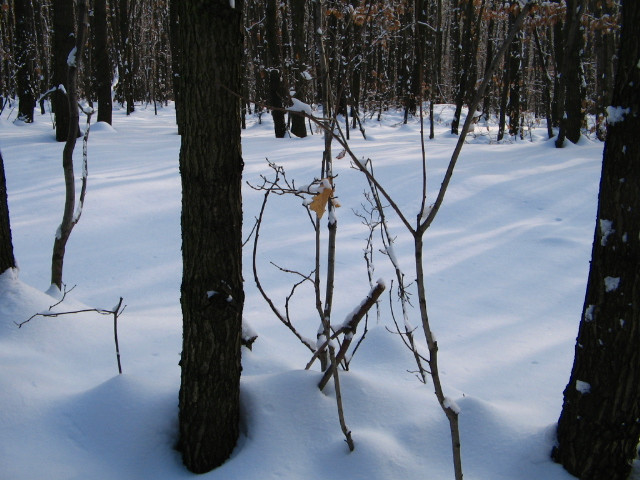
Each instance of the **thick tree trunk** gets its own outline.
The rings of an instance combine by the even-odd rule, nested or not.
[[[15,268],[16,266],[13,249],[9,213],[7,199],[6,180],[3,159],[0,152],[0,274],[10,268]]]
[[[522,32],[518,32],[511,45],[508,59],[509,65],[509,99],[507,107],[507,114],[509,118],[509,133],[512,137],[518,135],[520,128],[520,113],[521,107],[520,90],[520,86],[522,74]],[[515,16],[510,14],[510,18]]]
[[[475,14],[474,2],[471,0],[459,0],[458,8],[463,20],[463,30],[460,37],[458,52],[459,58],[458,62],[459,66],[455,73],[457,77],[456,92],[455,97],[456,107],[453,119],[451,125],[451,133],[457,135],[459,131],[463,105],[467,97],[467,92],[470,84],[475,83],[475,75],[473,75],[473,81],[470,80],[473,51],[473,21]],[[468,112],[469,115],[475,112]]]
[[[22,120],[26,123],[32,123],[34,120],[34,111],[36,102],[34,93],[35,83],[35,62],[36,36],[33,28],[34,14],[32,0],[16,0],[14,4],[16,23],[15,29],[16,43],[17,84],[19,101],[19,109],[18,118]]]
[[[308,102],[307,87],[309,75],[308,69],[306,33],[306,0],[294,0],[290,2],[292,22],[292,32],[293,62],[293,73],[295,85],[295,97],[301,101],[306,103]],[[291,133],[299,137],[303,138],[307,136],[305,118],[301,115],[291,114]]]
[[[180,71],[181,73],[180,60],[182,54],[180,50],[179,39],[179,13],[181,0],[169,0],[170,47],[172,53],[171,57],[173,73],[172,81],[173,95],[176,113],[176,120],[178,127],[178,133],[182,135],[181,127],[182,123],[181,118],[182,113],[180,109],[181,104],[180,97]]]
[[[637,62],[640,57],[640,3],[635,0],[625,0],[623,6],[623,21],[622,40],[612,108],[609,113],[609,128],[604,154],[596,228],[594,238],[591,267],[570,380],[564,392],[564,403],[557,430],[558,444],[552,456],[571,473],[584,480],[622,480],[627,478],[636,455],[640,431],[640,274],[640,195],[638,189],[640,181],[640,73]]]
[[[98,110],[97,121],[112,124],[112,97],[111,93],[112,81],[112,62],[110,56],[108,45],[107,26],[107,0],[95,0],[94,5],[94,13],[93,17],[94,27],[95,69],[96,73],[95,89],[98,103]]]
[[[67,61],[69,54],[75,45],[74,23],[75,19],[73,0],[53,0],[53,26],[54,30],[53,47],[53,85],[58,88],[52,93],[52,104],[55,115],[56,141],[66,141],[69,129],[69,102],[67,96]]]
[[[67,101],[68,127],[66,141],[63,151],[62,161],[65,181],[65,201],[62,219],[54,240],[52,255],[51,278],[51,285],[55,285],[58,289],[62,289],[63,268],[66,245],[72,230],[79,218],[81,207],[76,212],[75,191],[75,179],[73,161],[73,153],[77,139],[79,118],[78,109],[77,84],[77,72],[83,55],[83,51],[87,33],[88,11],[87,0],[80,0],[77,5],[78,11],[78,36],[77,43],[73,45],[73,50],[67,57]]]
[[[567,0],[567,14],[563,32],[564,43],[563,47],[565,51],[561,72],[560,87],[564,93],[564,104],[559,106],[563,108],[563,113],[560,119],[560,129],[555,145],[562,148],[565,138],[576,144],[580,137],[584,119],[584,113],[583,102],[585,98],[584,75],[582,64],[582,59],[584,44],[584,33],[581,23],[581,19],[585,9],[585,0]]]
[[[239,432],[239,403],[241,324],[244,297],[242,281],[241,233],[242,227],[241,178],[243,165],[240,142],[240,103],[231,92],[239,92],[242,86],[240,68],[242,59],[243,35],[241,27],[242,4],[237,0],[233,8],[227,0],[208,1],[184,0],[179,3],[179,43],[190,53],[181,58],[179,106],[182,137],[180,164],[183,194],[182,201],[183,276],[181,290],[181,300],[183,319],[183,348],[181,362],[181,384],[179,398],[179,446],[185,466],[196,474],[206,472],[222,464],[233,451]]]
[[[286,133],[286,128],[285,113],[282,109],[284,105],[284,98],[287,94],[286,90],[283,85],[282,71],[284,67],[280,49],[280,40],[278,34],[279,27],[278,26],[277,5],[275,0],[267,0],[265,21],[266,25],[266,33],[265,38],[267,43],[268,61],[269,93],[269,101],[270,107],[273,107],[272,114],[274,125],[275,138],[283,138]]]

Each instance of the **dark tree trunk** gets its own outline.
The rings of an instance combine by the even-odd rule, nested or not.
[[[552,456],[571,473],[584,480],[622,480],[628,478],[640,436],[640,302],[640,149],[640,70],[637,65],[640,54],[640,1],[624,0],[622,38],[613,101],[618,117],[610,116],[607,140],[605,144],[597,219],[589,277],[571,377],[564,393],[564,403],[557,430],[558,444]]]
[[[561,72],[560,87],[564,93],[563,113],[560,118],[560,128],[558,137],[555,145],[562,148],[565,138],[576,144],[580,137],[584,119],[584,113],[583,102],[585,98],[584,75],[582,64],[582,53],[584,46],[584,33],[581,24],[581,18],[584,13],[585,5],[585,0],[567,0],[567,10],[566,19],[563,31],[564,47],[564,57]]]
[[[509,66],[509,101],[507,107],[507,114],[509,117],[509,134],[513,136],[519,135],[520,127],[520,111],[521,109],[520,86],[522,74],[522,32],[518,32],[511,45],[508,58]],[[510,17],[515,17],[515,13],[511,13]]]
[[[66,141],[69,129],[69,102],[67,96],[67,61],[69,54],[76,44],[75,39],[74,27],[75,17],[73,0],[53,0],[53,27],[54,31],[53,46],[53,81],[56,88],[52,95],[52,107],[55,114],[56,141]]]
[[[422,105],[423,99],[424,65],[425,53],[424,55],[426,37],[425,32],[425,27],[428,23],[425,8],[424,0],[415,0],[415,20],[414,59],[414,63],[412,83],[412,95],[414,103]],[[416,108],[415,104],[412,113],[416,115]]]
[[[435,14],[436,18],[435,22],[434,43],[432,62],[433,66],[433,74],[432,83],[430,89],[430,131],[429,138],[433,139],[435,136],[434,117],[433,112],[434,103],[441,101],[441,92],[442,64],[443,31],[442,30],[442,0],[437,0],[435,7],[436,11]]]
[[[116,14],[115,17],[117,24],[113,26],[114,36],[118,38],[117,46],[118,70],[119,80],[117,90],[119,94],[119,99],[122,105],[125,106],[127,116],[135,111],[134,94],[134,81],[133,48],[131,30],[131,16],[133,13],[135,0],[114,0],[113,6]]]
[[[468,62],[470,53],[468,49],[470,45],[471,23],[473,15],[473,1],[467,0],[458,0],[457,8],[458,14],[462,19],[463,25],[462,32],[459,31],[460,27],[459,23],[461,19],[456,19],[457,28],[452,30],[457,32],[457,38],[453,38],[456,43],[456,69],[454,73],[456,80],[455,102],[456,106],[453,119],[451,125],[451,133],[457,135],[459,132],[459,126],[461,118],[463,104],[465,99],[468,82]],[[461,2],[467,1],[465,5]],[[463,6],[465,9],[463,14]]]
[[[491,16],[487,28],[486,61],[484,74],[486,77],[490,64],[490,59],[493,58],[494,50],[495,20]],[[492,81],[488,87],[483,102],[483,119],[487,122],[489,121],[491,114],[493,98],[492,85]]]
[[[169,0],[169,9],[170,39],[171,57],[173,73],[172,81],[173,95],[176,113],[176,120],[178,127],[178,133],[182,134],[181,127],[182,123],[181,119],[180,100],[180,74],[181,70],[180,63],[180,59],[182,56],[179,43],[179,21],[178,17],[181,0]]]
[[[58,289],[62,288],[63,265],[67,241],[73,228],[78,221],[81,208],[76,213],[75,192],[75,181],[73,161],[73,153],[77,139],[79,114],[78,115],[77,73],[82,57],[87,34],[88,11],[87,0],[81,0],[77,2],[78,16],[78,36],[77,41],[74,45],[74,53],[68,55],[67,70],[67,96],[68,130],[62,160],[65,182],[65,193],[66,193],[63,216],[54,241],[52,256],[51,279],[51,285],[55,285]]]
[[[265,38],[267,43],[268,61],[269,91],[269,103],[272,108],[272,114],[274,125],[275,138],[283,138],[286,133],[286,127],[285,114],[282,109],[284,105],[284,98],[287,94],[283,86],[283,82],[282,75],[283,65],[280,48],[280,42],[278,34],[279,26],[278,27],[277,6],[275,0],[267,0],[266,5],[266,15],[265,19],[266,27],[266,33]]]
[[[0,152],[0,274],[8,269],[16,267],[13,249],[9,213],[7,198],[6,181],[3,159]]]
[[[606,107],[611,104],[611,96],[613,88],[614,68],[616,59],[614,45],[614,33],[608,29],[597,29],[594,33],[594,47],[596,59],[596,134],[599,140],[605,140],[606,135],[605,116]],[[615,10],[608,3],[591,0],[591,8],[596,18],[601,18],[605,16],[615,16]]]
[[[112,124],[112,97],[111,92],[112,80],[112,63],[108,46],[107,21],[107,0],[94,0],[94,8],[93,23],[94,27],[95,69],[96,75],[95,88],[98,105],[97,121]]]
[[[501,88],[500,89],[500,94],[499,117],[497,140],[500,141],[504,138],[505,127],[506,123],[506,114],[508,102],[508,98],[510,81],[510,62],[506,58],[504,64],[505,65]]]
[[[231,454],[238,437],[240,408],[239,402],[241,326],[244,297],[242,281],[242,225],[241,180],[243,164],[240,140],[240,102],[231,92],[241,92],[241,69],[243,42],[241,1],[236,0],[234,9],[228,0],[183,0],[177,3],[179,10],[179,42],[190,53],[181,58],[179,107],[182,137],[180,156],[180,168],[182,183],[182,230],[183,276],[181,290],[181,302],[183,318],[183,348],[181,362],[181,384],[179,396],[179,446],[185,466],[195,473],[204,473],[222,464]]]
[[[17,83],[19,102],[19,109],[18,118],[26,123],[32,123],[34,119],[34,111],[36,102],[34,93],[35,83],[36,36],[33,30],[34,22],[34,14],[32,0],[15,0],[14,6],[16,23],[15,27],[16,51]]]
[[[292,22],[292,27],[293,67],[293,72],[295,88],[295,97],[304,103],[308,103],[307,92],[308,76],[306,31],[305,27],[306,23],[306,0],[294,0],[290,2]],[[303,138],[307,136],[305,117],[301,115],[291,114],[291,133],[299,137]]]
[[[551,97],[552,82],[549,74],[547,61],[543,51],[537,28],[535,26],[533,30],[536,47],[536,51],[540,66],[543,70],[541,74],[544,88],[543,98],[545,113],[544,111],[547,121],[547,132],[548,138],[552,138],[554,134],[553,133],[552,108]]]

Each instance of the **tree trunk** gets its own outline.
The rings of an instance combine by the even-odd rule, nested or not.
[[[67,57],[75,45],[74,23],[75,21],[74,4],[73,0],[53,0],[53,27],[54,31],[53,46],[53,78],[54,86],[58,88],[52,93],[52,105],[55,115],[56,141],[66,141],[69,129],[69,102],[67,96]],[[59,88],[62,84],[63,88]]]
[[[283,86],[282,71],[284,66],[281,58],[280,43],[278,32],[277,7],[275,0],[267,0],[265,21],[266,25],[266,32],[265,39],[267,43],[268,61],[269,91],[269,103],[272,108],[272,114],[274,125],[275,138],[284,138],[286,131],[285,112],[281,110],[284,105],[283,99],[287,94]]]
[[[560,87],[564,93],[564,105],[560,105],[564,112],[560,118],[560,129],[556,143],[556,147],[562,147],[565,139],[569,139],[572,143],[577,143],[580,137],[584,118],[583,102],[585,98],[584,75],[582,64],[582,59],[584,44],[584,33],[581,24],[581,18],[584,13],[585,5],[585,0],[567,0],[567,15],[563,31],[564,45],[565,52],[561,72]]]
[[[178,16],[180,8],[180,4],[182,0],[169,0],[170,48],[172,53],[171,58],[173,73],[172,82],[173,92],[173,96],[176,114],[176,120],[178,127],[178,134],[182,134],[181,127],[182,123],[180,106],[182,103],[180,99],[180,71],[181,73],[180,60],[182,54],[180,50],[179,39],[179,21]]]
[[[511,45],[508,59],[509,65],[509,99],[507,107],[507,114],[509,117],[509,133],[512,137],[518,135],[520,128],[520,113],[521,107],[520,90],[520,86],[522,74],[522,32],[518,32]],[[512,22],[511,18],[516,16],[513,12],[510,15],[510,26]]]
[[[26,123],[32,123],[34,120],[34,111],[36,102],[34,93],[35,83],[35,61],[36,37],[33,28],[34,14],[32,0],[16,0],[14,4],[16,24],[15,28],[16,48],[17,83],[19,102],[19,111],[18,118]]]
[[[58,289],[62,288],[63,265],[67,241],[73,228],[78,220],[81,208],[76,211],[75,202],[75,181],[73,161],[73,154],[78,134],[78,121],[77,72],[83,55],[83,51],[87,33],[88,11],[87,0],[82,0],[77,3],[78,15],[78,38],[67,58],[67,90],[66,97],[67,101],[68,127],[66,141],[63,151],[63,167],[65,182],[65,201],[63,215],[61,222],[55,237],[52,255],[51,278],[51,285],[55,285]]]
[[[640,320],[640,195],[638,191],[640,180],[640,71],[637,67],[640,56],[640,3],[635,0],[625,0],[623,4],[623,26],[618,68],[604,154],[597,219],[588,283],[570,380],[564,392],[564,403],[557,430],[558,444],[552,456],[571,473],[584,480],[622,480],[627,478],[636,455],[640,431]]]
[[[97,121],[112,124],[112,98],[111,94],[112,80],[112,62],[110,56],[108,45],[107,26],[107,0],[94,0],[94,16],[93,14],[94,27],[95,69],[96,73],[95,88],[98,105],[98,110]]]
[[[243,164],[240,140],[240,104],[232,92],[242,91],[241,70],[243,35],[241,27],[242,4],[237,0],[234,7],[226,0],[203,2],[195,0],[183,0],[176,5],[179,9],[179,45],[188,46],[189,55],[181,57],[179,106],[182,137],[180,156],[180,168],[182,183],[182,228],[183,276],[181,290],[181,300],[183,319],[183,348],[181,362],[181,384],[179,396],[179,447],[186,468],[197,473],[204,473],[222,464],[231,454],[238,437],[240,408],[239,404],[241,325],[244,297],[242,281],[242,225],[241,180]]]
[[[307,48],[305,22],[306,16],[306,0],[294,0],[290,2],[292,22],[292,36],[291,36],[293,51],[293,71],[295,86],[295,97],[304,103],[308,103],[307,92],[307,86],[309,73],[308,71]],[[291,133],[298,137],[303,138],[307,136],[305,118],[301,115],[291,114]]]
[[[3,159],[0,152],[0,274],[8,269],[16,267],[13,249],[9,213],[7,199],[6,180]]]
[[[129,115],[135,111],[133,81],[134,77],[133,50],[131,30],[131,16],[134,10],[135,0],[114,0],[113,5],[117,24],[113,25],[114,37],[118,37],[117,46],[118,69],[119,79],[117,90],[120,102],[126,109],[126,114]]]
[[[462,33],[459,32],[460,24],[460,19],[457,19],[457,28],[451,30],[459,33],[456,39],[456,70],[454,73],[456,78],[455,93],[455,102],[456,106],[453,119],[451,125],[451,133],[458,136],[463,104],[466,96],[466,90],[468,83],[468,62],[470,53],[468,49],[470,46],[471,22],[473,14],[473,2],[468,0],[458,0],[457,11],[463,22]],[[466,1],[465,10],[463,14],[463,1]]]

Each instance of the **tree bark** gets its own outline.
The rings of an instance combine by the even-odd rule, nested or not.
[[[190,53],[181,58],[179,106],[182,137],[180,156],[180,168],[182,183],[182,228],[183,276],[181,290],[181,302],[183,318],[183,348],[181,360],[181,384],[179,396],[179,447],[185,467],[196,473],[204,473],[222,464],[233,451],[239,432],[239,393],[241,365],[241,323],[244,298],[242,280],[241,233],[242,225],[241,180],[243,164],[240,140],[240,105],[237,98],[228,91],[239,92],[242,86],[240,68],[242,59],[243,35],[241,27],[242,4],[237,0],[234,7],[226,0],[203,2],[196,0],[183,0],[177,4],[179,19],[179,44]]]
[[[3,159],[0,152],[0,274],[8,269],[17,267],[14,256],[10,224],[9,212],[7,198],[6,182]]]
[[[32,123],[34,120],[34,111],[36,102],[34,93],[35,85],[35,61],[36,37],[33,28],[34,14],[32,0],[16,0],[14,4],[16,23],[15,29],[16,43],[17,84],[19,101],[19,109],[18,118],[26,123]]]
[[[509,117],[509,135],[514,136],[518,135],[520,128],[520,109],[521,111],[520,87],[522,72],[522,31],[519,31],[511,45],[508,59],[509,65],[509,100],[507,106],[507,114]],[[516,16],[512,12],[510,18]]]
[[[94,16],[93,14],[94,28],[95,68],[96,74],[95,88],[98,105],[97,121],[112,124],[112,97],[111,93],[112,81],[112,60],[111,60],[108,46],[107,21],[107,0],[94,0]]]
[[[308,81],[307,76],[309,75],[308,68],[306,32],[306,0],[294,0],[290,2],[292,22],[292,36],[291,36],[293,52],[293,73],[295,85],[295,97],[304,103],[308,102],[307,87]],[[291,120],[291,133],[301,138],[307,137],[307,133],[304,116],[297,114],[290,114]]]
[[[78,13],[78,35],[77,42],[66,57],[67,75],[67,91],[65,97],[67,101],[66,109],[68,117],[66,142],[63,151],[63,167],[65,182],[65,201],[63,215],[61,222],[55,237],[52,255],[51,278],[51,285],[55,285],[58,289],[62,288],[63,265],[67,241],[73,228],[78,221],[80,210],[76,212],[75,193],[75,180],[73,162],[73,154],[79,130],[78,125],[79,120],[77,90],[77,72],[83,55],[83,51],[87,33],[88,12],[87,0],[82,0],[77,3]]]
[[[573,474],[584,480],[599,479],[624,480],[629,475],[640,435],[640,276],[640,195],[638,189],[640,182],[640,71],[637,60],[640,56],[640,3],[634,0],[625,0],[623,4],[623,26],[618,68],[603,161],[598,211],[588,283],[570,380],[564,392],[564,403],[557,430],[557,444],[552,457]]]
[[[53,0],[53,27],[54,31],[53,46],[53,82],[56,89],[52,95],[52,106],[55,114],[56,140],[61,142],[66,141],[69,129],[69,102],[67,96],[67,63],[68,55],[75,45],[74,23],[75,19],[74,4],[73,0]]]
[[[279,28],[278,24],[277,7],[275,0],[267,0],[265,21],[266,25],[265,39],[267,43],[268,61],[269,93],[269,101],[270,107],[273,107],[272,114],[274,125],[275,138],[283,138],[286,133],[285,113],[281,110],[284,105],[283,99],[287,94],[286,90],[283,85],[282,75],[283,65],[278,32]]]
[[[582,63],[582,59],[584,44],[584,33],[581,23],[585,8],[585,0],[567,0],[567,10],[566,19],[563,31],[564,47],[565,51],[561,70],[560,87],[564,93],[563,97],[564,103],[560,105],[564,112],[560,118],[560,129],[556,143],[557,147],[563,147],[565,138],[576,144],[579,140],[584,119],[584,112],[583,103],[586,95],[584,85],[585,81]]]

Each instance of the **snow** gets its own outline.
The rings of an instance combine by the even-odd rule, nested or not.
[[[620,282],[620,278],[618,277],[614,277],[608,276],[604,278],[605,287],[605,291],[608,292],[616,291],[619,286]]]
[[[286,109],[289,111],[296,112],[301,112],[311,116],[313,115],[313,111],[310,105],[305,103],[294,97],[291,97],[291,100],[294,104]]]
[[[76,61],[77,47],[74,46],[70,52],[69,52],[67,60],[67,65],[70,67],[75,67],[76,65]]]
[[[586,394],[590,392],[591,390],[591,385],[587,382],[580,380],[576,380],[576,384],[575,386],[576,390],[582,394]]]
[[[113,304],[122,296],[127,307],[117,321],[123,375],[117,375],[112,317],[89,313],[34,319],[18,329],[15,323],[46,310],[63,295],[48,296],[51,247],[64,202],[64,184],[61,163],[63,144],[54,141],[49,113],[27,126],[14,126],[9,108],[0,119],[0,145],[5,163],[15,254],[21,270],[0,274],[0,479],[173,480],[191,478],[173,447],[176,442],[181,340],[180,285],[181,281],[179,143],[172,106],[157,111],[140,104],[131,116],[116,108],[113,127],[94,125],[89,143],[90,179],[82,214],[66,248],[64,280],[70,288],[56,312]],[[488,132],[468,139],[440,212],[426,234],[424,257],[430,322],[438,338],[440,374],[449,405],[459,408],[465,480],[565,480],[571,477],[549,459],[565,386],[569,379],[588,272],[603,144],[589,139],[567,149],[555,149],[544,128],[534,128],[531,141],[495,144],[495,124]],[[453,479],[448,423],[431,388],[416,379],[414,359],[393,329],[388,303],[397,299],[395,272],[377,237],[374,252],[375,277],[390,287],[380,300],[380,323],[371,309],[367,334],[341,378],[346,423],[354,436],[355,452],[349,453],[338,424],[333,387],[318,391],[318,362],[306,372],[311,353],[272,315],[251,281],[250,242],[245,247],[245,319],[258,337],[251,350],[243,349],[241,438],[231,459],[202,479],[424,479]],[[305,208],[296,198],[273,195],[265,211],[257,260],[262,282],[282,312],[292,284],[301,279],[274,267],[270,262],[306,274],[312,270],[315,235]],[[401,128],[402,112],[387,112],[380,121],[366,120],[367,140],[353,134],[351,144],[357,158],[371,158],[380,181],[409,218],[416,218],[421,204],[419,124],[414,119]],[[335,291],[332,318],[343,320],[370,288],[363,254],[369,230],[352,211],[362,209],[366,180],[345,162],[334,163],[334,179],[343,206],[337,231]],[[252,116],[243,135],[244,179],[256,185],[269,170],[264,157],[286,169],[288,178],[304,183],[320,175],[323,135],[275,140],[271,120],[263,114],[262,125]],[[429,203],[433,201],[457,139],[447,134],[454,108],[437,106],[436,139],[427,142]],[[392,255],[403,273],[411,295],[410,321],[418,326],[411,236],[388,208],[387,221],[393,241]],[[304,338],[315,338],[319,323],[312,286],[307,282],[298,288],[288,307],[294,323]],[[245,239],[249,234],[265,193],[244,187]],[[421,330],[415,330],[417,348],[427,353]],[[327,219],[321,221],[324,257]],[[354,345],[363,333],[364,319],[354,337]],[[81,169],[81,152],[75,152],[76,169]]]
[[[608,236],[616,232],[613,228],[613,221],[605,219],[600,219],[599,223],[601,235],[601,239],[600,241],[602,246],[607,246]]]
[[[630,107],[624,108],[621,106],[608,106],[606,109],[607,116],[607,120],[608,124],[613,125],[624,120],[625,115],[631,112]]]

